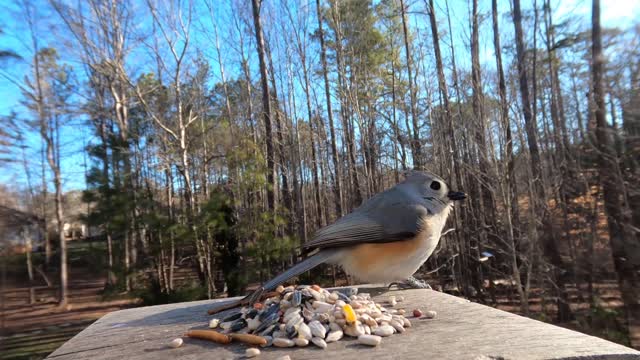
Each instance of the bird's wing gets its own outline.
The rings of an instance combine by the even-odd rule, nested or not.
[[[319,230],[313,239],[303,245],[305,251],[326,248],[348,246],[360,243],[379,243],[399,241],[411,239],[418,234],[423,218],[428,214],[428,210],[421,204],[410,199],[399,190],[393,188],[375,196],[353,212],[340,219],[333,224]]]

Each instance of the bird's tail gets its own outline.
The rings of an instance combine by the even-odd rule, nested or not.
[[[322,250],[300,262],[281,274],[277,276],[265,284],[263,286],[264,291],[270,291],[275,289],[279,285],[286,281],[311,269],[323,263],[330,261],[334,258],[338,250],[328,249],[326,250]]]
[[[213,304],[213,308],[208,311],[209,314],[213,314],[222,311],[251,303],[259,300],[260,295],[264,292],[273,290],[279,285],[290,279],[307,271],[323,263],[331,261],[337,254],[338,250],[330,249],[322,250],[300,262],[281,274],[269,281],[261,287],[244,298],[231,300]]]

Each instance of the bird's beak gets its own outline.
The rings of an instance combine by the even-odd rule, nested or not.
[[[463,192],[449,191],[447,195],[450,200],[455,201],[462,200],[466,199],[467,195]]]

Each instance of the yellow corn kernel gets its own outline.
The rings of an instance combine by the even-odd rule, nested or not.
[[[357,318],[356,319],[356,315],[353,309],[350,304],[345,304],[343,307],[343,311],[345,315],[345,319],[347,323],[355,323]]]

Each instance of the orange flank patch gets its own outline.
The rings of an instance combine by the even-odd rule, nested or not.
[[[365,273],[374,266],[383,266],[390,263],[397,263],[405,259],[410,255],[416,252],[421,245],[421,238],[416,236],[413,240],[408,240],[385,243],[367,243],[355,246],[351,253],[352,263],[355,269],[359,273]]]

